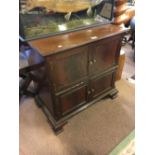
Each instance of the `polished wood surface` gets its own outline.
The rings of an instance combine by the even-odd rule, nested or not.
[[[59,98],[59,101],[61,105],[61,109],[62,115],[64,115],[71,111],[71,110],[75,110],[74,109],[79,107],[77,106],[82,106],[82,105],[87,103],[87,96],[85,95],[87,92],[87,86],[83,86],[77,89],[78,90],[71,91],[62,95],[61,95],[57,98]]]
[[[114,81],[112,80],[113,76],[113,72],[111,72],[106,75],[104,75],[100,77],[100,76],[92,80],[91,83],[92,97],[91,95],[92,99],[93,99],[99,96],[105,92],[106,91],[112,88],[113,87],[113,83]]]
[[[42,39],[35,40],[29,41],[29,43],[32,47],[37,49],[42,56],[46,56],[57,53],[69,48],[78,47],[79,45],[83,45],[89,43],[105,38],[115,35],[120,34],[126,31],[127,29],[123,27],[110,24],[109,25],[93,28],[92,28],[85,30],[74,32],[69,33],[46,38]]]
[[[55,73],[50,75],[50,77],[53,82],[54,80],[54,90],[57,91],[62,90],[60,89],[65,88],[75,83],[78,83],[78,81],[82,81],[85,80],[88,73],[87,67],[88,57],[88,48],[87,46],[84,46],[74,49],[67,50],[66,52],[52,56],[48,57],[47,59],[47,63],[49,67],[51,73]]]
[[[111,37],[106,39],[103,39],[94,43],[90,45],[90,49],[93,57],[91,61],[93,62],[93,65],[90,64],[89,66],[90,74],[93,75],[93,74],[95,75],[101,73],[105,70],[111,67],[116,64],[117,64],[118,58],[117,54],[116,56],[116,51],[118,51],[118,47],[121,42],[121,38],[119,34],[118,36]]]

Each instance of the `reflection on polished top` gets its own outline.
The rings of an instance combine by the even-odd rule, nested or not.
[[[103,26],[96,28],[89,29],[80,31],[74,32],[69,33],[51,37],[46,38],[42,39],[35,40],[33,41],[29,41],[29,44],[39,52],[42,56],[46,56],[60,52],[64,50],[76,47],[82,45],[84,45],[91,42],[96,41],[100,39],[107,38],[111,36],[116,35],[122,33],[124,33],[130,29],[120,26],[118,26],[110,24],[109,25]]]
[[[36,39],[58,34],[67,33],[72,31],[84,29],[90,27],[95,27],[99,25],[105,25],[111,23],[112,19],[113,5],[113,0],[20,0],[20,35],[23,39],[28,40]]]

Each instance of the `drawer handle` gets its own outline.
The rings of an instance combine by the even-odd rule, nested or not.
[[[90,61],[89,64],[92,65],[93,63],[93,61]]]
[[[80,85],[80,84],[76,84],[75,87],[81,86]]]
[[[83,82],[80,83],[81,85],[85,83]]]
[[[91,91],[88,91],[88,95],[91,94]]]
[[[72,88],[75,88],[83,84],[84,84],[84,82],[80,82],[80,83],[73,86]]]
[[[93,62],[96,63],[96,59],[94,59]]]
[[[91,89],[92,92],[95,92],[95,89]]]

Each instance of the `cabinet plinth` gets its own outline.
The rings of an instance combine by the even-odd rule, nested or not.
[[[118,61],[120,52],[122,38],[127,29],[118,26],[110,25],[109,26],[101,27],[88,30],[84,30],[79,32],[75,32],[55,37],[52,37],[40,40],[32,41],[28,43],[34,48],[36,48],[45,59],[45,70],[46,78],[42,82],[42,86],[36,100],[42,108],[48,118],[48,120],[52,125],[55,132],[59,132],[70,117],[85,109],[89,106],[95,103],[106,96],[111,96],[109,97],[114,98],[118,92],[115,87],[115,76],[118,65]],[[96,36],[96,39],[92,39],[91,36]],[[61,40],[61,46],[59,45]],[[67,45],[63,44],[67,42]],[[54,41],[54,45],[52,44]]]

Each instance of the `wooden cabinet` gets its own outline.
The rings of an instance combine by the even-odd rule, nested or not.
[[[108,28],[102,27],[94,29],[88,30],[84,30],[81,32],[75,32],[70,34],[59,36],[49,38],[36,41],[31,41],[30,45],[38,49],[45,59],[46,64],[45,69],[46,78],[43,82],[41,90],[36,98],[38,102],[42,104],[42,107],[53,127],[56,132],[61,130],[63,125],[65,124],[70,117],[74,115],[83,110],[89,106],[95,103],[106,96],[114,97],[118,92],[115,87],[115,78],[116,70],[118,66],[118,61],[120,50],[121,44],[121,40],[123,35],[126,30],[120,27],[110,25]],[[58,41],[57,45],[50,46],[56,40]],[[94,40],[90,38],[95,35],[98,38]],[[69,44],[62,44],[66,42]],[[62,42],[63,38],[64,36],[64,41]]]

